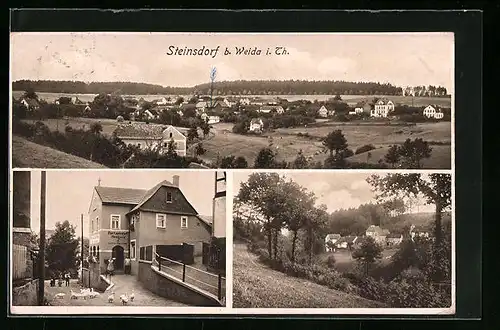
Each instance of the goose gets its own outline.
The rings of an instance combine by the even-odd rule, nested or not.
[[[111,295],[108,296],[108,301],[109,303],[113,303],[114,302],[115,294],[116,293],[112,292]]]
[[[133,301],[135,297],[134,291],[133,289],[129,297],[131,302],[132,301]]]
[[[70,290],[70,299],[78,299],[78,297],[77,293],[76,293],[72,290]]]
[[[128,302],[128,297],[126,293],[120,296],[120,300],[121,300],[123,305],[126,305]]]
[[[65,295],[65,293],[58,293],[56,294],[55,294],[54,298],[57,299],[62,299]]]

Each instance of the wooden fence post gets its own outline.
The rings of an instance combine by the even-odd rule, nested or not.
[[[158,256],[158,268],[160,272],[161,270],[161,258],[162,257]]]
[[[185,282],[186,265],[187,264],[183,263],[183,272],[182,281]]]
[[[222,280],[221,282],[221,276],[222,278],[220,271],[218,274],[218,299],[221,300],[222,292],[221,284]]]

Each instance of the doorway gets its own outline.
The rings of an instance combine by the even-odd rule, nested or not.
[[[114,265],[116,270],[123,270],[124,266],[124,248],[121,246],[117,245],[112,248],[112,258],[115,258],[115,263]]]

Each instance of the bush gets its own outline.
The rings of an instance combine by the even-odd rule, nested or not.
[[[370,151],[377,148],[371,144],[367,144],[367,145],[362,146],[357,149],[356,148],[355,154],[358,154]]]
[[[336,261],[335,257],[334,255],[330,255],[329,257],[328,255],[327,262],[327,266],[330,268],[334,268]]]

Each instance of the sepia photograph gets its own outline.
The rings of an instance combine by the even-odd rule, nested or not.
[[[42,313],[54,314],[65,313],[78,314],[131,313],[134,307],[146,307],[142,313],[155,313],[155,307],[171,307],[175,313],[193,311],[186,307],[225,307],[226,300],[226,173],[222,171],[174,171],[170,170],[106,171],[81,171],[56,170],[52,171],[13,171],[12,187],[13,219],[11,230],[11,313],[33,314],[32,306],[46,306]],[[168,309],[161,309],[161,313],[174,313]]]
[[[93,32],[80,33],[20,32],[10,34],[11,121],[12,167],[17,168],[164,168],[351,169],[451,169],[453,156],[454,84],[454,33],[127,33]]]
[[[389,315],[395,308],[405,313],[454,314],[454,219],[451,175],[437,172],[407,173],[324,171],[290,171],[258,172],[240,171],[233,173],[233,306],[240,313],[275,313],[277,308],[284,312],[295,309],[304,309],[311,313],[310,309],[344,309],[336,313],[348,313],[346,309],[353,309],[354,313],[372,314],[383,311]]]

